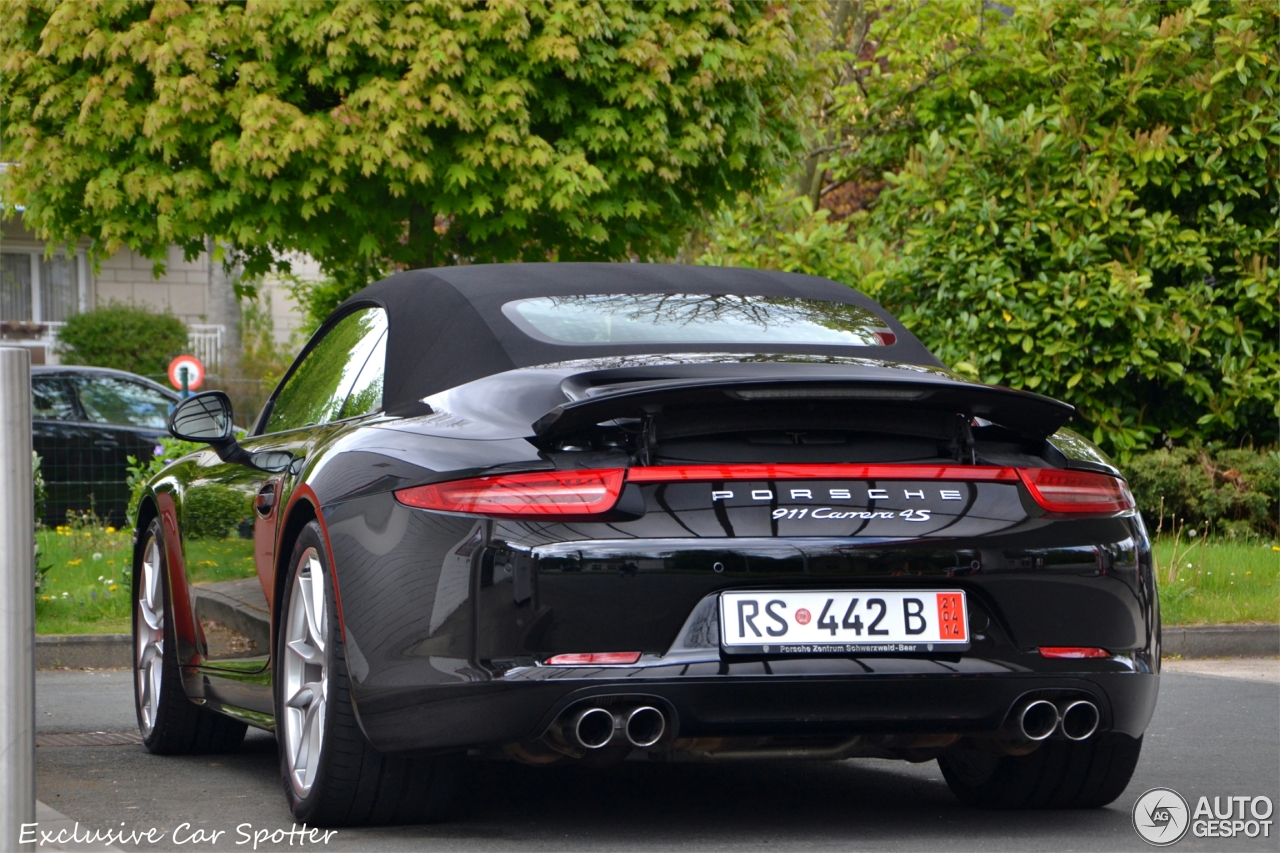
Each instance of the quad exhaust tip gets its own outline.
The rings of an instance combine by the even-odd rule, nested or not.
[[[569,729],[578,745],[590,749],[604,748],[612,739],[615,727],[614,717],[609,711],[598,707],[589,707],[579,712],[571,719]]]
[[[1096,731],[1100,721],[1100,715],[1097,707],[1093,702],[1084,700],[1065,702],[1060,712],[1062,734],[1070,740],[1079,741],[1087,739]]]
[[[650,706],[641,706],[633,709],[625,714],[623,728],[627,739],[632,746],[642,748],[654,746],[662,737],[666,730],[666,722],[664,714],[657,708]]]
[[[1043,700],[1037,700],[1027,704],[1018,717],[1018,722],[1022,735],[1032,741],[1042,741],[1051,736],[1057,728],[1059,723],[1059,712],[1056,706],[1050,702]]]
[[[576,745],[588,749],[600,749],[608,745],[617,737],[624,737],[631,746],[642,748],[652,747],[659,742],[667,731],[666,715],[658,708],[646,704],[622,709],[615,713],[600,707],[588,707],[578,711],[568,718],[562,729]]]

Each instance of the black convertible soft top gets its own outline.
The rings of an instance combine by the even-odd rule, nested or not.
[[[389,327],[383,398],[387,412],[407,411],[426,396],[475,380],[516,368],[606,356],[688,352],[797,353],[870,357],[898,363],[938,367],[942,364],[894,318],[872,300],[853,289],[824,278],[765,270],[680,265],[587,263],[522,263],[460,266],[402,272],[367,287],[348,299],[325,325],[325,329],[353,307],[374,304],[386,309]],[[612,294],[693,294],[789,297],[856,305],[878,316],[898,336],[892,345],[871,347],[804,344],[616,344],[560,345],[529,336],[503,315],[502,306],[514,300],[544,296],[603,295]]]

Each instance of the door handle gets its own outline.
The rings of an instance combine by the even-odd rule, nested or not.
[[[264,518],[270,516],[276,502],[276,484],[272,482],[263,486],[257,494],[255,502],[255,508],[258,514]]]

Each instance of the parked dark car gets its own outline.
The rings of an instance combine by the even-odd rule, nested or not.
[[[32,370],[33,448],[41,456],[47,496],[42,519],[47,526],[65,523],[67,510],[83,511],[92,508],[104,521],[123,526],[130,493],[126,485],[128,458],[149,459],[158,439],[167,435],[166,420],[179,395],[146,378],[123,371],[79,366],[34,366]]]
[[[170,416],[173,434],[212,445],[171,465],[151,481],[139,513],[134,574],[137,714],[145,745],[156,754],[234,749],[249,724],[276,731],[285,793],[296,819],[328,826],[439,818],[457,787],[463,757],[545,763],[868,757],[938,762],[949,786],[965,804],[1001,808],[1088,808],[1112,802],[1129,783],[1158,694],[1160,626],[1149,539],[1122,476],[1092,444],[1066,429],[1073,407],[1044,396],[971,382],[949,371],[893,317],[864,295],[825,279],[767,271],[660,265],[522,264],[405,271],[346,300],[309,341],[246,437],[236,440],[228,397],[215,391],[184,400]],[[255,507],[254,547],[201,544],[205,506]]]

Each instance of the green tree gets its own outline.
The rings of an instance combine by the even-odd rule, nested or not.
[[[320,261],[342,295],[388,269],[481,261],[649,257],[675,251],[687,227],[729,199],[766,181],[801,147],[811,65],[802,46],[821,16],[812,4],[668,0],[661,2],[526,0],[418,2],[58,3],[51,0],[16,0],[0,4],[0,116],[4,159],[19,164],[7,173],[6,199],[27,207],[25,223],[50,240],[90,236],[94,256],[127,246],[159,262],[170,243],[194,256],[210,236],[236,250],[249,278],[262,273],[287,251],[305,252]]]
[[[113,302],[96,310],[71,316],[58,332],[59,356],[64,363],[113,368],[151,376],[165,374],[171,359],[187,350],[188,330],[182,321],[170,313],[161,314],[144,307]]]
[[[1167,439],[1272,443],[1280,410],[1280,353],[1275,336],[1280,280],[1275,258],[1280,177],[1280,10],[1269,1],[1128,3],[1117,0],[1026,0],[1005,13],[976,4],[901,4],[864,0],[868,50],[828,54],[853,71],[828,99],[824,189],[850,182],[888,181],[871,208],[839,223],[863,248],[856,263],[830,252],[838,278],[876,295],[948,363],[983,380],[1048,393],[1075,403],[1094,438],[1122,456]],[[772,227],[790,227],[776,215],[755,218],[740,208],[716,227],[709,254],[750,243],[741,225],[760,235]],[[777,263],[764,247],[736,252],[737,262]]]

